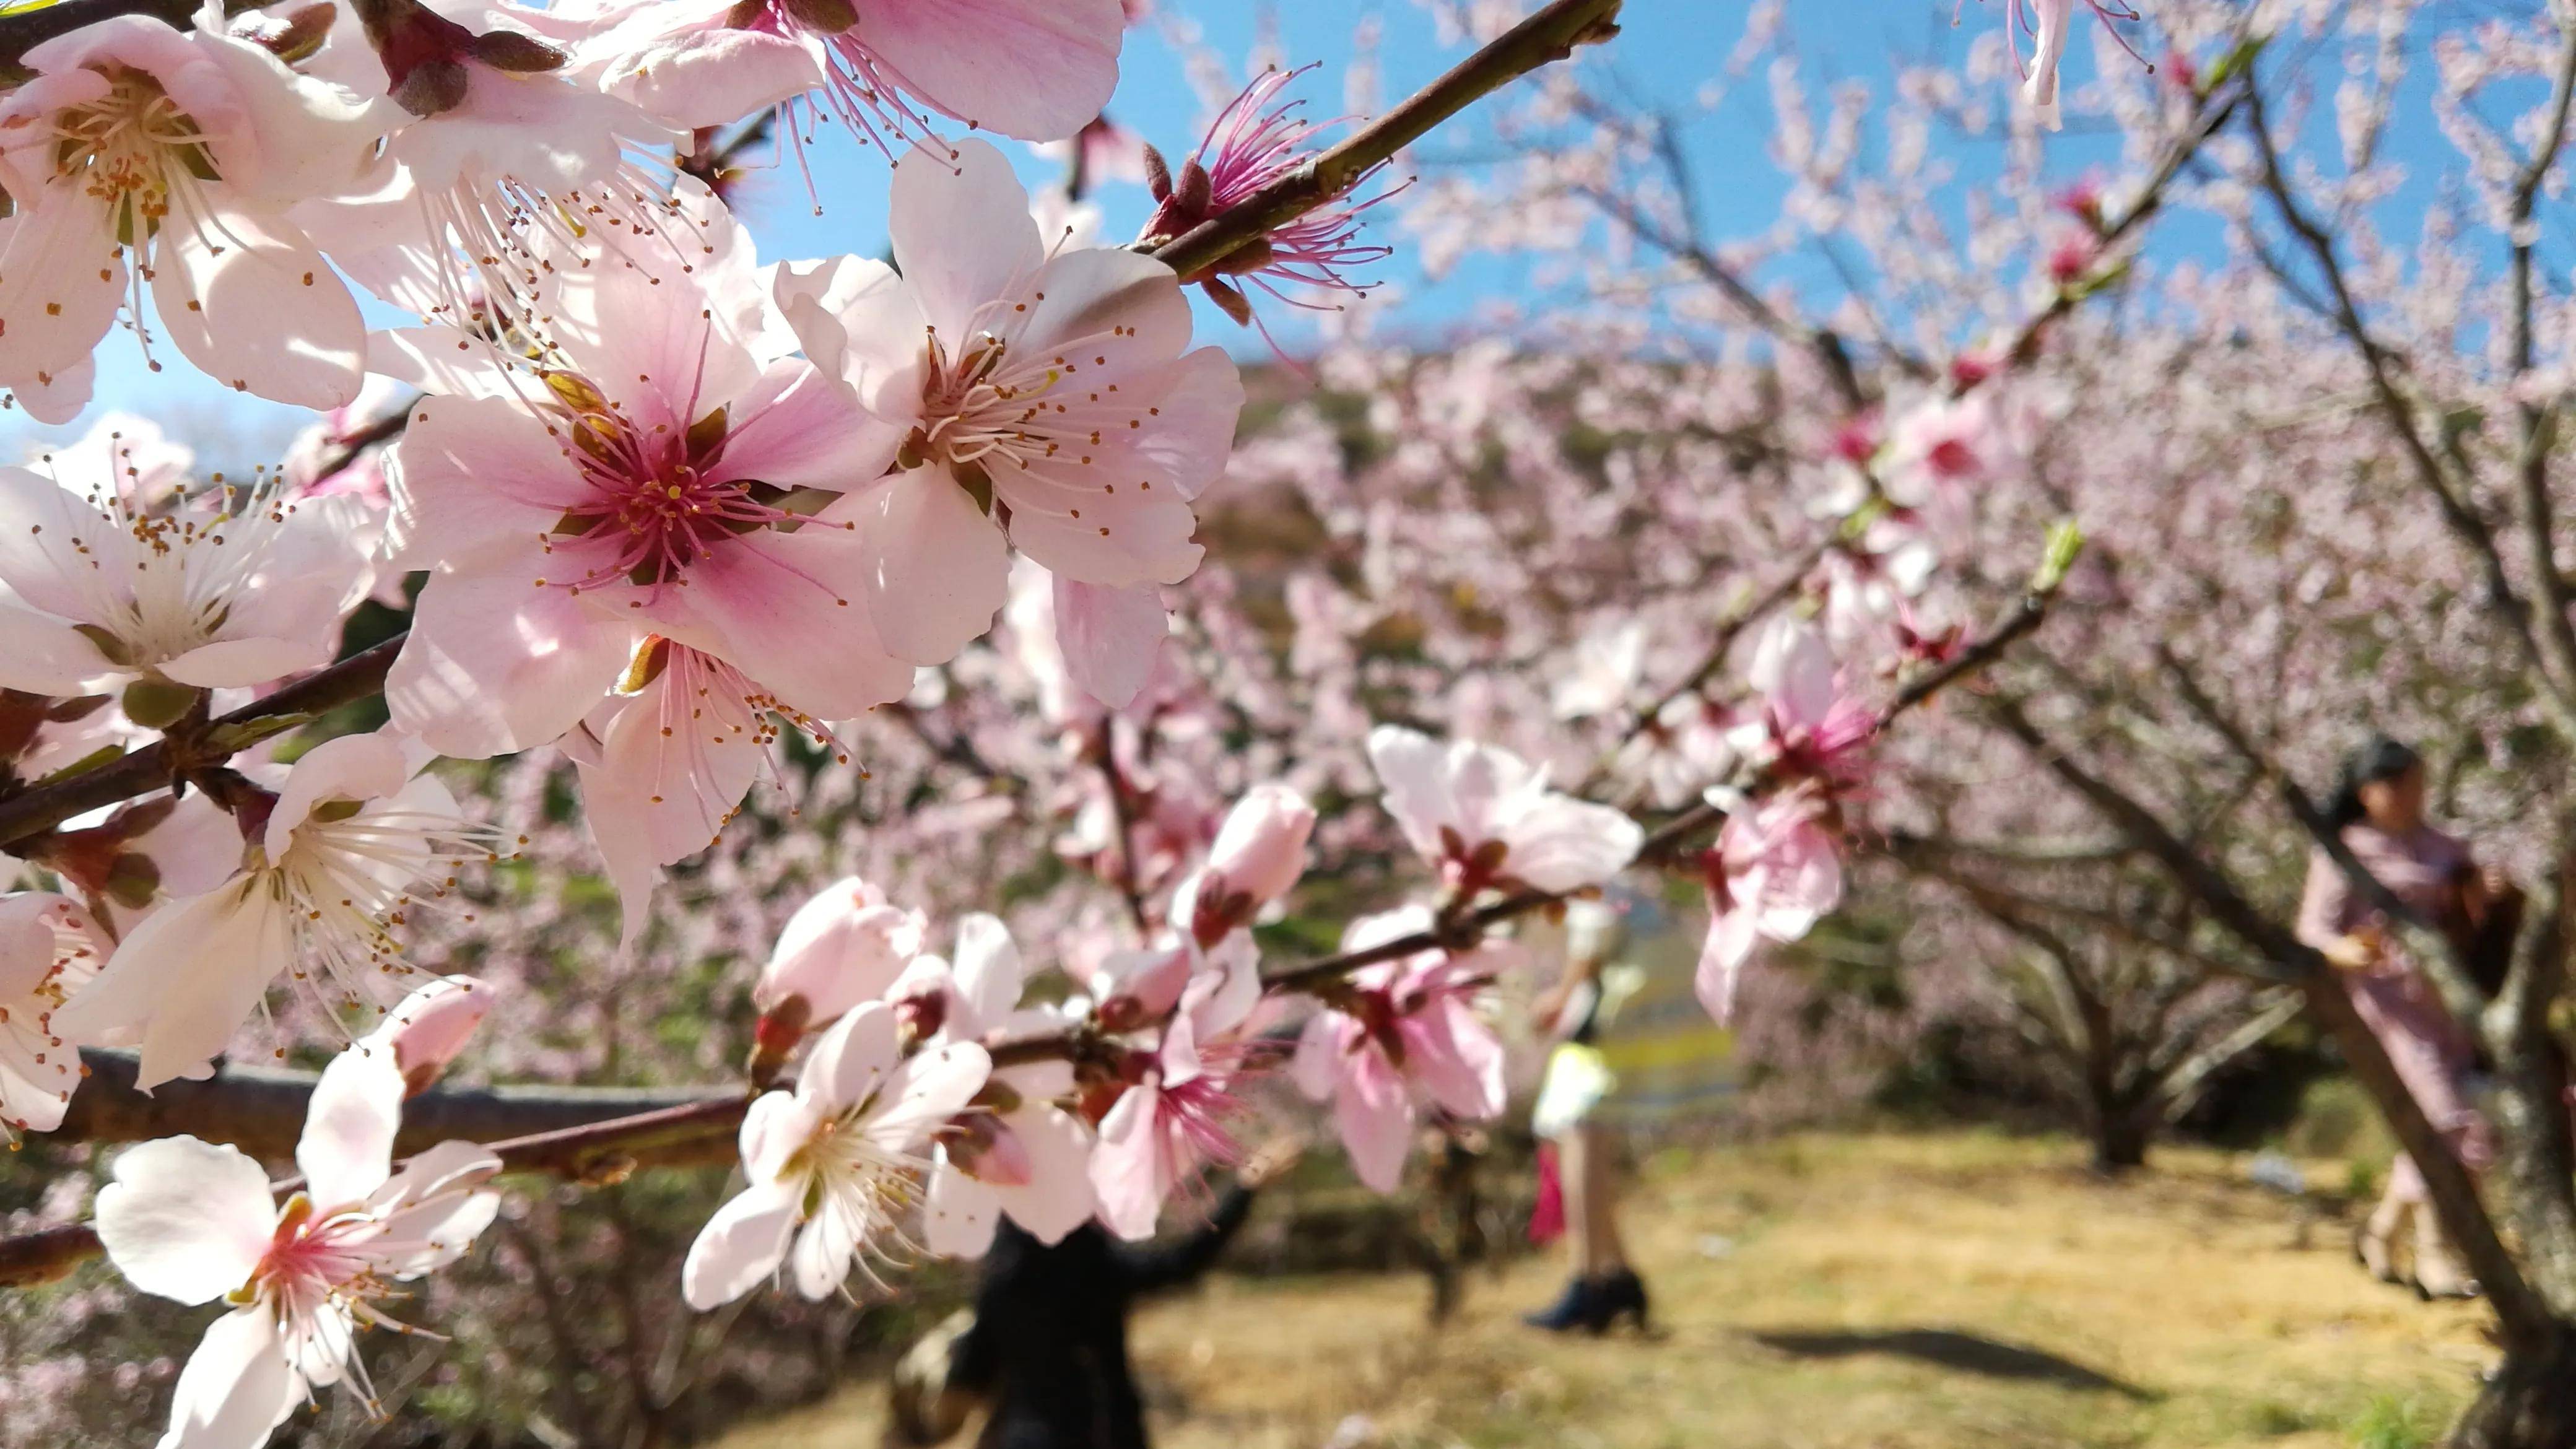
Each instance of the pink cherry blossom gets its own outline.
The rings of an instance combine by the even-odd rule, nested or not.
[[[742,1163],[750,1185],[715,1214],[694,1243],[683,1267],[684,1297],[701,1312],[743,1296],[787,1265],[802,1296],[819,1300],[839,1289],[853,1270],[906,1249],[906,1223],[920,1200],[930,1138],[984,1088],[991,1060],[979,1044],[948,1043],[902,1058],[896,1013],[884,1003],[870,1003],[846,1015],[817,1042],[792,1091],[771,1091],[753,1102],[741,1131]]]
[[[56,695],[96,692],[134,681],[204,688],[254,685],[329,662],[339,641],[341,619],[371,588],[376,573],[366,553],[364,508],[351,499],[287,500],[276,483],[210,486],[197,495],[152,505],[126,491],[80,493],[28,470],[0,467],[0,685]]]
[[[224,34],[220,22],[185,32],[143,15],[115,15],[33,46],[22,59],[33,78],[0,96],[0,184],[17,206],[0,231],[0,380],[39,419],[65,421],[87,400],[91,353],[124,304],[140,322],[143,280],[148,281],[167,341],[219,383],[280,401],[326,409],[348,401],[359,389],[365,329],[352,296],[285,210],[295,202],[352,179],[381,128],[354,94],[296,74],[260,47]]]
[[[574,48],[598,27],[571,14],[495,0],[437,0],[433,3],[378,6],[368,13],[382,29],[362,41],[352,6],[330,44],[360,52],[331,67],[362,94],[386,95],[414,114],[389,137],[367,177],[341,194],[306,204],[297,215],[329,241],[334,259],[376,293],[423,316],[468,321],[480,310],[515,318],[538,300],[543,277],[560,267],[623,264],[657,275],[688,272],[707,248],[699,235],[706,194],[693,184],[674,190],[663,151],[682,142],[682,133],[567,67]]]
[[[1867,763],[1863,752],[1877,732],[1876,712],[1846,690],[1844,677],[1821,630],[1808,620],[1782,613],[1768,621],[1756,639],[1746,681],[1763,694],[1760,720],[1738,728],[1735,737],[1738,748],[1786,781],[1811,781],[1836,794],[1851,794],[1865,784]]]
[[[1133,594],[1138,614],[1160,619],[1150,586],[1185,579],[1200,558],[1191,503],[1223,467],[1243,394],[1233,363],[1216,347],[1188,351],[1190,312],[1168,267],[1117,248],[1047,251],[1008,163],[989,143],[967,140],[952,167],[926,161],[897,170],[890,220],[897,272],[857,257],[778,276],[781,306],[815,363],[847,381],[878,423],[899,471],[862,495],[869,613],[890,652],[916,664],[940,664],[988,628],[1006,599],[1012,546],[1069,582]],[[1058,632],[1144,657],[1126,676],[1140,683],[1161,629],[1130,629],[1114,611],[1067,619],[1059,596]]]
[[[923,1212],[924,1245],[942,1256],[975,1257],[987,1251],[1000,1216],[1006,1215],[1040,1241],[1054,1243],[1092,1216],[1096,1199],[1088,1174],[1092,1134],[1088,1125],[1064,1105],[1076,1092],[1070,1063],[1051,1060],[997,1067],[974,1101],[941,1132],[929,1175]],[[1067,1025],[1056,1011],[1020,1007],[1026,970],[1003,922],[990,915],[972,913],[959,921],[953,963],[929,956],[917,958],[889,994],[909,1027],[925,1010],[939,1019],[930,1039],[972,1042],[990,1033],[1038,1035]]]
[[[1622,812],[1547,790],[1546,772],[1497,747],[1462,740],[1445,745],[1409,728],[1381,725],[1368,735],[1368,755],[1385,790],[1385,804],[1415,848],[1459,890],[1477,890],[1510,881],[1559,892],[1601,883],[1627,865],[1642,844],[1642,830]]]
[[[51,1021],[57,1008],[96,974],[102,952],[89,916],[73,900],[41,891],[0,895],[0,1129],[14,1144],[17,1133],[57,1128],[82,1074],[77,1044],[57,1033]]]
[[[386,691],[394,719],[446,755],[477,758],[551,742],[591,714],[631,667],[641,637],[653,633],[722,662],[800,719],[847,719],[908,690],[913,670],[887,656],[869,621],[871,499],[843,492],[877,477],[891,448],[873,449],[847,396],[801,361],[767,361],[728,303],[692,282],[613,267],[557,279],[545,302],[547,344],[532,387],[466,334],[430,327],[389,340],[390,363],[430,390],[393,453],[397,504],[391,537],[399,566],[434,569]]]
[[[1489,947],[1461,956],[1434,949],[1355,971],[1325,997],[1331,1006],[1309,1020],[1298,1042],[1291,1075],[1309,1098],[1334,1104],[1337,1128],[1360,1180],[1381,1193],[1396,1189],[1422,1105],[1434,1106],[1464,1120],[1488,1120],[1501,1113],[1505,1092],[1503,1047],[1473,1008],[1476,997],[1498,968],[1504,947]],[[1344,932],[1343,950],[1363,950],[1433,928],[1433,912],[1417,906],[1355,919]]]
[[[1118,0],[750,0],[659,0],[592,44],[604,86],[678,126],[726,125],[749,112],[819,92],[812,103],[861,138],[890,146],[894,138],[927,138],[930,124],[917,105],[1019,140],[1067,138],[1100,114],[1116,85],[1123,26]],[[801,128],[792,116],[781,129]]]
[[[1308,843],[1317,819],[1314,807],[1300,792],[1281,782],[1264,782],[1249,789],[1230,810],[1209,849],[1206,863],[1177,889],[1170,914],[1173,921],[1186,927],[1202,948],[1211,947],[1230,932],[1250,924],[1261,909],[1286,895],[1306,869]]]
[[[1102,1116],[1089,1168],[1102,1222],[1124,1238],[1141,1239],[1154,1233],[1163,1202],[1192,1182],[1207,1165],[1231,1165],[1241,1158],[1232,1123],[1243,1113],[1242,1087],[1263,1065],[1263,1051],[1254,1034],[1261,1002],[1258,955],[1247,932],[1235,932],[1204,954],[1186,942],[1168,955],[1187,964],[1188,974],[1152,1047],[1133,1051],[1128,1060],[1129,1083]]]
[[[402,1294],[396,1286],[457,1260],[495,1216],[499,1197],[486,1187],[500,1160],[474,1144],[446,1141],[390,1171],[404,1087],[390,1054],[358,1046],[338,1056],[317,1082],[296,1156],[305,1184],[282,1205],[274,1203],[264,1169],[239,1150],[184,1136],[148,1142],[121,1154],[97,1201],[97,1231],[112,1262],[137,1289],[193,1305],[222,1298],[236,1307],[213,1323],[179,1377],[164,1449],[255,1449],[312,1390],[348,1379],[371,1412],[383,1412],[355,1348],[360,1329],[397,1323],[378,1305]]]
[[[1309,165],[1320,151],[1316,138],[1338,122],[1313,122],[1301,115],[1303,100],[1274,104],[1281,92],[1312,65],[1294,70],[1267,69],[1221,110],[1197,150],[1174,177],[1156,154],[1148,157],[1149,179],[1158,207],[1143,229],[1142,240],[1173,239]],[[1239,323],[1252,320],[1251,310],[1230,282],[1242,277],[1279,300],[1303,307],[1328,307],[1307,297],[1317,291],[1366,296],[1369,287],[1348,277],[1348,269],[1377,263],[1392,255],[1392,247],[1358,241],[1363,215],[1395,194],[1399,187],[1356,201],[1348,199],[1385,169],[1382,162],[1348,181],[1341,196],[1274,230],[1217,264],[1218,276],[1196,277]]]
[[[55,1014],[55,1030],[78,1042],[140,1047],[138,1085],[148,1088],[175,1076],[198,1075],[263,1003],[268,987],[283,972],[316,1007],[333,1013],[384,1002],[419,981],[396,933],[401,917],[449,894],[458,864],[496,859],[494,832],[464,823],[449,791],[430,775],[417,775],[402,743],[386,734],[333,738],[298,758],[277,795],[243,817],[250,832],[239,872],[210,892],[171,899],[129,931],[99,974]]]
[[[1730,1018],[1737,976],[1763,939],[1783,943],[1799,940],[1842,901],[1843,875],[1836,839],[1817,818],[1817,801],[1803,792],[1788,792],[1731,813],[1714,847],[1701,856],[1712,921],[1694,978],[1698,996],[1711,1015],[1722,1024]]]

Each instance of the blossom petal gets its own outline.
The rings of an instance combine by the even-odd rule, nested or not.
[[[293,959],[292,940],[284,914],[267,895],[243,881],[200,896],[175,899],[152,912],[126,936],[100,975],[55,1013],[55,1030],[69,1040],[100,1043],[112,1033],[141,1047],[136,1086],[146,1090],[174,1077],[196,1073],[221,1051],[258,1004],[271,981]]]
[[[160,232],[150,276],[156,310],[168,339],[189,360],[222,384],[272,400],[325,411],[354,402],[363,380],[367,332],[354,298],[303,232],[281,217],[220,209],[192,226],[174,221]]]
[[[930,1170],[923,1208],[924,1245],[936,1255],[953,1258],[979,1258],[990,1248],[1000,1216],[1000,1203],[994,1188],[974,1178],[943,1155]]]
[[[1116,86],[1125,19],[1119,0],[863,0],[853,33],[900,75],[905,89],[970,125],[1022,140],[1043,141],[1069,137],[1100,113]]]
[[[1415,1118],[1414,1103],[1403,1079],[1374,1047],[1346,1055],[1346,1066],[1335,1097],[1336,1124],[1357,1176],[1368,1186],[1381,1193],[1391,1193],[1398,1187],[1411,1142]]]
[[[1033,277],[1045,260],[1037,225],[1029,213],[1027,194],[1004,156],[989,142],[969,137],[956,143],[954,161],[935,150],[917,147],[896,165],[890,193],[889,231],[896,264],[930,324],[956,349],[970,332],[972,316],[985,304],[1013,294]]]
[[[1008,595],[1009,549],[1003,532],[944,469],[924,467],[897,474],[870,491],[860,520],[869,590],[868,608],[881,642],[894,657],[918,665],[940,665],[954,658],[968,643],[988,632]]]
[[[262,1304],[227,1313],[210,1324],[180,1375],[175,1388],[170,1425],[155,1449],[257,1449],[304,1398],[306,1387],[289,1361],[272,1311]]]
[[[1150,679],[1171,626],[1157,586],[1149,583],[1123,588],[1104,587],[1055,574],[1053,578],[1056,637],[1070,681],[1102,704],[1116,710],[1131,703]]]
[[[387,677],[386,697],[394,722],[444,756],[481,759],[542,745],[569,731],[611,688],[630,659],[632,633],[563,588],[537,586],[531,579],[540,557],[531,542],[507,555],[508,568],[496,567],[493,558],[460,562],[458,573],[433,575],[418,597],[410,636]]]
[[[684,1298],[693,1310],[707,1311],[743,1296],[777,1271],[785,1259],[796,1224],[798,1203],[793,1192],[774,1183],[757,1182],[717,1210],[694,1241],[681,1269]]]
[[[278,1217],[264,1168],[237,1149],[180,1136],[141,1143],[117,1157],[111,1182],[99,1191],[95,1211],[96,1227],[105,1251],[120,1272],[138,1289],[190,1305],[213,1301],[248,1282],[269,1246]]]
[[[390,1049],[360,1043],[344,1050],[323,1069],[309,1100],[305,1125],[296,1149],[296,1164],[307,1180],[305,1190],[319,1207],[328,1210],[363,1202],[387,1181],[407,1085]]]

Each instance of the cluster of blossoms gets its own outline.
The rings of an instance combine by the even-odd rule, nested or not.
[[[1133,720],[1173,704],[1166,592],[1199,569],[1203,495],[1230,465],[1246,391],[1225,350],[1194,343],[1189,286],[1246,322],[1250,291],[1291,302],[1359,290],[1367,168],[1336,199],[1184,276],[1153,251],[1303,171],[1320,143],[1269,72],[1233,102],[1179,172],[1147,153],[1156,209],[1136,247],[1101,246],[1049,221],[991,142],[942,136],[942,118],[1027,141],[1088,137],[1115,82],[1124,15],[1116,0],[787,0],[747,5],[353,0],[351,6],[100,20],[31,47],[0,105],[0,388],[45,422],[83,410],[104,336],[120,323],[236,389],[328,414],[284,470],[204,484],[145,427],[109,427],[36,467],[0,469],[0,799],[157,741],[170,795],[73,816],[13,840],[28,888],[0,897],[0,1118],[14,1134],[59,1127],[93,1048],[132,1052],[136,1088],[212,1076],[248,1026],[345,1045],[315,1083],[292,1190],[237,1148],[178,1136],[126,1151],[95,1206],[100,1241],[134,1287],[188,1304],[228,1303],[178,1382],[169,1445],[255,1446],[316,1389],[346,1380],[377,1407],[354,1343],[405,1283],[457,1259],[497,1213],[502,1155],[458,1141],[396,1156],[402,1108],[464,1044],[492,991],[412,964],[418,936],[528,840],[470,817],[433,763],[555,751],[636,944],[664,871],[714,845],[797,738],[847,767],[853,731],[972,681],[970,647],[996,633],[1047,698],[1038,715],[1105,775],[1058,847],[1127,899],[1131,939],[1031,972],[999,918],[962,913],[947,930],[855,877],[826,888],[789,922],[760,977],[740,1192],[707,1223],[681,1275],[686,1301],[709,1310],[784,1274],[810,1299],[915,1255],[976,1256],[1005,1219],[1050,1243],[1090,1221],[1137,1239],[1239,1152],[1250,1085],[1275,1072],[1330,1110],[1358,1176],[1392,1191],[1422,1127],[1497,1116],[1507,1091],[1491,986],[1531,964],[1492,922],[1598,890],[1648,851],[1647,831],[1598,792],[1720,827],[1713,845],[1644,860],[1704,879],[1712,916],[1699,988],[1720,1017],[1759,943],[1796,941],[1840,901],[1847,822],[1883,720],[1860,696],[1899,668],[1948,657],[1961,633],[1926,590],[1984,485],[2018,466],[2019,420],[1975,382],[1892,402],[1815,459],[1844,485],[1836,544],[1749,638],[1740,699],[1689,687],[1631,715],[1667,654],[1641,630],[1594,649],[1508,748],[1503,715],[1371,728],[1353,690],[1309,723],[1349,737],[1316,772],[1342,796],[1375,790],[1437,889],[1346,924],[1340,964],[1265,974],[1254,931],[1297,887],[1314,840],[1345,848],[1377,827],[1319,816],[1299,787],[1141,790]],[[708,130],[776,109],[794,145],[819,116],[843,123],[891,161],[890,258],[768,259],[687,161]],[[291,752],[268,737],[304,716],[224,717],[330,664],[365,600],[410,613],[382,671],[388,723]],[[1290,585],[1300,651],[1330,656],[1375,623],[1318,573]],[[1619,730],[1575,793],[1550,788],[1565,727]],[[358,293],[417,320],[370,329]],[[1433,551],[1382,516],[1354,531]]]

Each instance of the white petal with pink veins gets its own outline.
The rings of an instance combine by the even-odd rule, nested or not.
[[[42,695],[66,697],[81,693],[86,683],[110,669],[94,642],[69,624],[0,599],[0,686]]]
[[[964,1109],[985,1084],[992,1066],[985,1048],[973,1043],[950,1043],[919,1053],[901,1062],[889,1077],[884,1093],[889,1100],[868,1118],[864,1129],[870,1139],[889,1150],[908,1152],[924,1146],[933,1132]]]
[[[277,1214],[264,1168],[237,1149],[182,1136],[141,1143],[117,1157],[110,1183],[99,1191],[95,1212],[96,1227],[104,1249],[120,1272],[138,1289],[186,1304],[207,1303],[247,1283],[270,1245]]]
[[[21,200],[18,215],[0,222],[0,345],[7,349],[6,373],[14,378],[66,372],[87,359],[113,321],[127,288],[126,258],[114,235],[108,203],[71,184],[55,184]]]
[[[790,1239],[796,1228],[798,1204],[793,1190],[770,1183],[756,1183],[718,1209],[695,1239],[682,1267],[683,1297],[694,1310],[707,1311],[746,1294],[777,1272],[788,1253]]]
[[[1222,349],[1210,346],[1191,351],[1174,364],[1160,386],[1140,382],[1135,390],[1149,394],[1159,392],[1154,426],[1139,431],[1133,453],[1154,469],[1158,480],[1167,480],[1188,500],[1195,501],[1222,473],[1232,450],[1244,394],[1239,371]]]
[[[272,979],[293,960],[292,937],[282,908],[267,893],[230,885],[205,895],[172,900],[151,913],[124,938],[100,975],[55,1013],[55,1030],[69,1040],[98,1042],[110,1031],[135,1040],[141,1050],[136,1083],[144,1091],[174,1077],[196,1073],[223,1049],[258,1004]]]

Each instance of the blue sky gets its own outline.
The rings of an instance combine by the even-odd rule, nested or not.
[[[1271,57],[1322,65],[1300,85],[1320,114],[1338,114],[1359,31],[1374,29],[1380,96],[1390,102],[1435,76],[1463,52],[1439,42],[1431,16],[1409,0],[1163,0],[1167,19],[1192,25],[1237,78]],[[754,180],[739,203],[766,257],[798,257],[882,249],[884,169],[876,155],[829,134],[812,153],[819,217],[792,162]],[[1823,5],[1792,5],[1791,28],[1801,53],[1823,76],[1885,80],[1892,55],[1957,63],[1983,29],[2000,26],[2001,0],[1969,0],[1960,26],[1950,23],[1955,0],[1829,0]],[[177,360],[158,376],[144,372],[130,335],[118,332],[102,344],[96,412],[112,408],[150,414],[224,463],[247,464],[274,453],[302,416],[219,388]],[[1743,28],[1747,0],[1628,0],[1620,39],[1586,59],[1619,88],[1649,103],[1680,107],[1719,79]],[[1770,105],[1757,72],[1685,135],[1710,226],[1720,236],[1759,229],[1775,212],[1782,186],[1765,153]],[[1131,32],[1114,117],[1176,156],[1192,148],[1209,109],[1187,80],[1184,58],[1156,24]],[[1425,284],[1400,255],[1386,270],[1404,292],[1397,325],[1425,334],[1472,326],[1481,302],[1514,295],[1521,279],[1515,266],[1487,258],[1435,285]],[[2051,142],[2050,170],[2069,177],[2112,157],[2108,139],[2069,133]],[[1131,236],[1150,206],[1141,187],[1120,183],[1100,192],[1110,236]],[[1422,168],[1475,163],[1477,147],[1472,129],[1435,136],[1415,159]],[[0,457],[19,452],[33,438],[77,436],[88,418],[66,429],[35,430],[14,412],[0,420]],[[2000,158],[2000,142],[1962,138],[1951,143],[1965,175],[1989,173]],[[1207,330],[1256,356],[1260,341],[1205,310]],[[1006,142],[1031,180],[1047,179],[1055,167]],[[1279,331],[1293,349],[1300,325],[1293,318]],[[2080,78],[2092,63],[2081,47],[2073,69]]]

